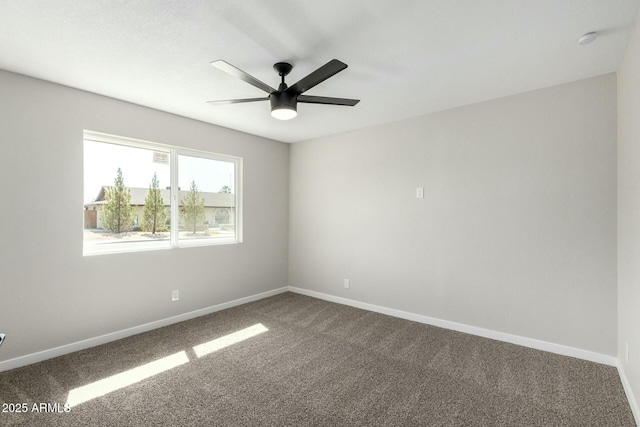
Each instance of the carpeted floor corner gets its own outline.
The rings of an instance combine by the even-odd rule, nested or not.
[[[28,405],[27,413],[0,412],[0,425],[8,426],[421,426],[635,426],[616,368],[443,329],[291,293],[283,294],[0,374],[0,403]],[[33,403],[59,403],[61,409],[68,400],[71,391],[160,360],[171,359],[178,354],[183,359],[179,365],[70,408],[69,412],[32,412]],[[198,354],[199,345],[212,342],[207,355]],[[236,338],[239,332],[259,330],[254,336]]]

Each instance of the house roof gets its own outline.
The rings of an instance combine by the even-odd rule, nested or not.
[[[204,200],[204,207],[231,207],[235,206],[235,199],[234,194],[226,193],[199,192],[200,197]],[[132,187],[126,187],[129,189],[131,196],[131,205],[138,206],[143,206],[149,190],[148,188]],[[95,202],[86,203],[85,206],[99,205],[106,204],[105,195],[106,188],[111,188],[111,186],[102,186]],[[170,190],[166,189],[160,189],[161,195],[165,203],[165,206],[169,206],[170,194]],[[180,190],[179,194],[180,200],[190,192],[189,191]]]

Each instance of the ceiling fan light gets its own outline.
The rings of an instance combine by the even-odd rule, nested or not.
[[[289,120],[295,118],[297,115],[297,102],[296,95],[285,91],[280,91],[275,93],[270,94],[271,114],[274,118],[281,120]]]
[[[294,118],[297,116],[297,112],[295,108],[288,106],[283,106],[279,108],[272,108],[271,115],[275,118],[279,120],[289,120]]]

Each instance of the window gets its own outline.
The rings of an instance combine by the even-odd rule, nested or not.
[[[85,131],[84,136],[84,226],[83,255],[135,251],[190,246],[241,243],[240,188],[242,158],[203,152]]]

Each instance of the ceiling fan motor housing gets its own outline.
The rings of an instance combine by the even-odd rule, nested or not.
[[[280,92],[274,92],[269,95],[271,106],[271,111],[282,109],[286,109],[290,110],[297,111],[297,95],[293,93],[285,91]]]

